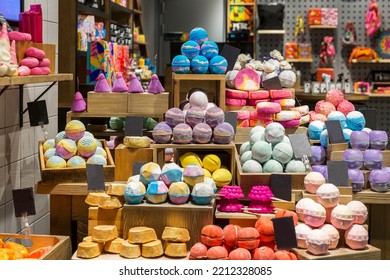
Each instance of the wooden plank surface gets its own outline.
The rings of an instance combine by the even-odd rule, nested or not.
[[[146,260],[144,261],[153,260],[159,260],[157,261],[164,260],[188,260],[189,258],[189,252],[186,258],[170,258],[164,255],[158,258],[148,258],[140,257],[132,259],[129,259],[122,257],[118,254],[112,254],[103,252],[101,255],[95,258],[91,259],[90,260],[94,261],[107,260],[123,260],[123,261],[127,260],[131,261],[132,260]],[[71,260],[87,260],[89,259],[84,259],[80,258],[77,257],[77,251],[76,251],[71,258]],[[189,248],[188,245],[187,248]]]
[[[73,183],[69,183],[51,184],[47,184],[40,182],[38,182],[35,186],[35,192],[38,194],[46,194],[57,195],[72,196],[77,195],[84,196],[88,194],[87,182]],[[114,183],[127,183],[124,181],[116,181],[112,182],[105,182],[106,189],[107,189],[109,184]]]
[[[103,114],[107,112],[118,113],[123,113],[123,114],[127,113],[128,103],[128,93],[119,93],[115,92],[105,93],[94,92],[90,91],[87,98],[87,108],[89,113],[96,114]]]
[[[7,86],[11,85],[11,81],[10,77],[0,77],[0,86]]]
[[[295,248],[291,250],[297,254],[298,260],[381,260],[381,250],[371,245],[367,245],[367,248],[363,250],[354,250],[344,247],[333,250],[329,250],[329,254],[321,256],[316,256],[310,253],[305,249],[297,249]]]
[[[18,85],[29,84],[42,83],[60,81],[68,81],[73,80],[73,74],[65,73],[61,74],[40,75],[20,76],[15,76],[10,78],[11,80],[11,85]]]
[[[142,148],[136,149],[127,147],[123,144],[119,144],[115,149],[115,180],[120,181],[126,181],[132,174],[133,164],[136,162],[153,162],[153,148]]]
[[[390,260],[390,205],[380,205],[369,205],[369,243],[381,249],[381,255],[382,259]]]
[[[55,195],[50,195],[50,233],[53,235],[58,235],[71,236],[72,234],[71,224],[72,218],[71,216],[72,198],[71,196]]]
[[[362,202],[366,204],[383,204],[390,205],[390,192],[381,193],[373,191],[370,189],[366,189],[359,192],[354,193],[353,198]]]
[[[171,77],[175,80],[218,80],[225,81],[225,75],[223,74],[177,74],[173,73]]]

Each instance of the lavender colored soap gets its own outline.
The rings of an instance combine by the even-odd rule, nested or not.
[[[367,132],[363,131],[353,131],[350,136],[350,144],[353,149],[365,150],[366,149],[369,147],[370,141],[369,135]]]
[[[363,155],[362,151],[355,149],[347,149],[346,151],[345,149],[343,156],[343,160],[346,161],[349,169],[360,169],[363,165]]]
[[[364,153],[363,155],[364,165],[367,169],[372,170],[377,169],[381,169],[382,167],[383,159],[383,155],[381,151],[382,150],[367,149]]]
[[[388,136],[386,131],[378,130],[372,130],[369,134],[370,149],[377,149],[381,150],[386,148],[387,146],[388,140]]]
[[[372,190],[379,192],[387,192],[389,191],[390,181],[390,174],[383,170],[377,169],[379,170],[373,170],[371,171],[369,176],[369,180],[371,187]]]
[[[364,187],[364,175],[362,171],[358,169],[348,169],[348,176],[351,181],[352,188],[354,192],[358,192],[362,190]]]
[[[326,153],[324,147],[316,145],[312,145],[314,146],[311,146],[312,155],[313,156],[309,157],[310,163],[312,165],[319,165],[324,163],[326,159]]]

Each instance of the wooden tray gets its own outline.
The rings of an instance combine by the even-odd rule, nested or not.
[[[354,250],[347,248],[343,247],[333,250],[329,250],[328,254],[321,256],[316,256],[310,253],[305,249],[291,249],[297,256],[298,260],[381,260],[381,250],[371,245],[367,245],[367,248],[363,250]]]

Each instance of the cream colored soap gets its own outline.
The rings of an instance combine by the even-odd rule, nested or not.
[[[119,254],[120,253],[122,248],[122,244],[125,240],[119,237],[115,239],[110,241],[105,242],[104,247],[104,251],[111,253]]]
[[[109,196],[104,192],[89,192],[85,200],[85,203],[91,206],[98,206],[101,198],[109,198]]]
[[[127,241],[125,241],[122,243],[122,247],[120,252],[120,256],[127,258],[137,258],[141,256],[141,252],[140,245],[136,244],[132,244]]]
[[[165,245],[165,255],[169,256],[170,257],[180,258],[188,256],[187,255],[187,247],[185,243],[178,243],[166,242]]]
[[[108,185],[107,194],[110,195],[123,196],[125,191],[126,184],[116,183],[112,183]]]
[[[142,245],[142,256],[146,258],[154,258],[162,256],[163,254],[164,253],[162,244],[160,240],[156,240],[143,244]]]
[[[101,249],[98,243],[94,242],[82,242],[78,244],[77,255],[78,258],[82,258],[89,259],[97,257],[101,254]]]
[[[114,239],[118,237],[117,227],[113,225],[97,225],[99,226],[95,226],[92,232],[92,237],[93,241],[98,242],[106,242]]]
[[[190,241],[190,236],[188,231],[186,228],[170,227],[165,227],[162,235],[162,239],[166,241],[175,242],[186,242]]]
[[[129,229],[128,236],[128,241],[131,243],[136,243],[141,244],[157,240],[157,236],[154,229],[153,228],[145,227],[134,227]]]

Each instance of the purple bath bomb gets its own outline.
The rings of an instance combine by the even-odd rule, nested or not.
[[[232,125],[226,122],[225,122],[216,126],[214,129],[213,135],[214,143],[221,144],[228,144],[233,140],[234,134],[234,129]]]
[[[184,123],[180,123],[173,128],[173,141],[176,143],[183,144],[187,144],[191,142],[192,140],[192,129],[189,125]]]
[[[212,107],[207,110],[205,114],[205,122],[212,128],[214,128],[219,124],[223,123],[225,119],[225,115],[223,110],[221,108],[217,107]]]
[[[199,123],[193,127],[193,141],[194,143],[205,144],[210,142],[212,135],[212,131],[211,127],[208,124],[204,123]]]
[[[369,180],[371,187],[372,190],[379,192],[387,192],[389,191],[390,179],[390,174],[383,170],[377,169],[378,170],[373,170],[371,171],[369,176]]]
[[[328,179],[328,172],[327,165],[313,165],[312,167],[312,171],[321,173],[327,181]]]
[[[382,170],[388,173],[389,173],[390,176],[390,167],[382,167]]]
[[[310,164],[315,165],[319,165],[324,164],[324,163],[326,159],[326,153],[324,147],[315,145],[313,146],[311,146],[312,155],[310,158],[309,156]]]
[[[170,108],[165,114],[165,121],[170,127],[174,128],[177,124],[186,122],[185,121],[185,118],[184,113],[181,109],[177,108]]]
[[[350,144],[353,149],[355,149],[364,150],[368,148],[370,143],[369,135],[367,132],[363,131],[352,131],[352,132],[350,136]]]
[[[369,134],[370,149],[377,149],[381,150],[386,148],[387,146],[388,140],[388,136],[386,131],[380,130],[372,130]]]
[[[345,149],[343,156],[343,160],[346,161],[349,169],[360,169],[363,165],[363,152],[357,149],[347,149],[346,151]]]
[[[192,127],[200,123],[203,123],[205,115],[204,110],[198,107],[192,107],[188,109],[188,110],[185,117],[185,122]]]
[[[382,150],[368,149],[364,152],[363,157],[364,165],[367,169],[372,170],[377,169],[381,169],[382,167],[383,159],[383,155],[381,151]]]
[[[352,188],[354,192],[358,192],[362,190],[364,187],[364,175],[362,171],[358,169],[348,169],[348,176],[351,181]]]
[[[153,138],[156,143],[162,144],[169,143],[172,137],[172,130],[170,126],[167,123],[163,122],[159,122],[154,128],[152,134]]]

